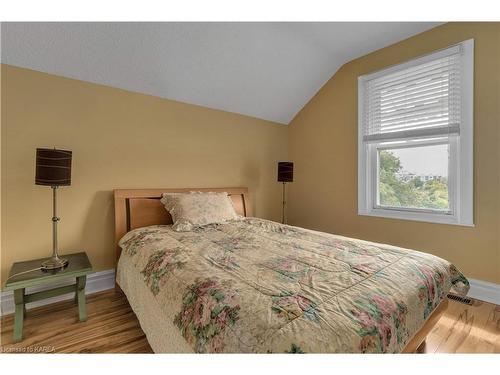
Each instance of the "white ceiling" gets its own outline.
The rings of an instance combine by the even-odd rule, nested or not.
[[[1,62],[30,69],[213,108],[242,114],[287,124],[341,65],[353,59],[438,25],[438,23],[359,23],[336,22],[332,23],[1,23]]]

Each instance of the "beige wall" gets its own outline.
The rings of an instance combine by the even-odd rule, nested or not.
[[[281,187],[276,181],[276,162],[287,158],[287,126],[235,114],[214,110],[9,66],[2,64],[1,163],[2,207],[1,278],[3,284],[12,262],[46,256],[51,253],[51,189],[34,185],[35,147],[55,147],[73,150],[73,165],[72,186],[60,188],[60,247],[62,252],[87,251],[95,268],[101,270],[114,267],[112,188],[249,186],[253,199],[255,215],[276,220],[280,218]]]
[[[364,239],[387,243],[429,252],[452,261],[465,272],[468,277],[500,283],[500,157],[500,23],[481,24],[477,23],[452,23],[441,26],[347,63],[336,73],[301,111],[291,123],[289,130],[289,157],[295,164],[295,182],[290,185],[289,206],[289,220],[291,224]],[[361,216],[357,216],[357,77],[470,38],[475,38],[474,157],[474,202],[475,228]]]

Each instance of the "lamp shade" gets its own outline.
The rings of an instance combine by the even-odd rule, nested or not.
[[[72,152],[65,150],[51,149],[37,148],[36,153],[36,169],[35,184],[39,185],[54,186],[66,186],[71,185],[71,172]]]
[[[293,182],[293,166],[294,166],[293,162],[278,162],[278,182]]]

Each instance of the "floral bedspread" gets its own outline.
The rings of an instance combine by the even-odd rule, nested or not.
[[[318,232],[312,231],[255,218],[246,218],[225,224],[202,227],[190,232],[175,232],[168,226],[153,226],[134,230],[126,234],[120,242],[123,256],[129,257],[159,305],[174,307],[175,315],[160,318],[170,319],[195,352],[205,353],[222,352],[296,353],[309,352],[319,353],[400,352],[450,290],[463,295],[470,287],[464,276],[450,263],[442,259],[425,253]]]

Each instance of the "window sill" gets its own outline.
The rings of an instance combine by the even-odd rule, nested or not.
[[[444,214],[428,213],[414,212],[393,210],[375,209],[365,211],[359,210],[357,215],[364,216],[369,216],[385,218],[392,219],[416,221],[432,223],[454,225],[470,227],[475,227],[474,223],[472,222],[459,221],[459,220],[456,216]]]

